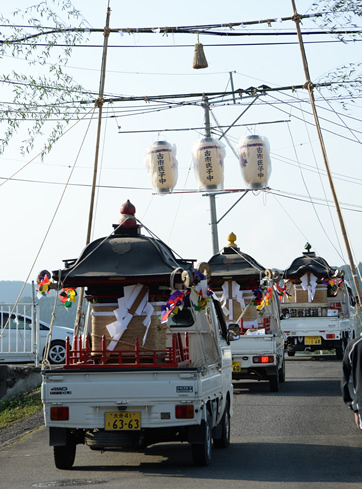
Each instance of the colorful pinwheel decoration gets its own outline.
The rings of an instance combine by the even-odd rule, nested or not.
[[[209,301],[212,294],[212,290],[207,287],[207,280],[202,280],[195,290],[195,292],[197,296],[197,304],[193,304],[193,307],[197,314],[198,313],[204,309],[206,308],[207,304]]]
[[[161,306],[161,315],[160,319],[161,323],[163,323],[167,322],[168,318],[172,312],[173,315],[177,313],[179,308],[182,304],[184,300],[185,296],[189,294],[189,290],[185,292],[177,290],[171,295],[166,304]]]
[[[258,306],[262,303],[263,297],[263,292],[261,287],[257,287],[259,288],[252,290],[252,292],[254,296],[254,298],[250,301],[251,305]]]
[[[77,294],[75,289],[73,288],[63,288],[59,295],[60,300],[66,308],[70,308],[72,305],[72,303],[75,303]]]
[[[286,285],[283,286],[285,287],[281,287],[279,283],[275,283],[274,286],[274,288],[278,295],[280,301],[282,301],[283,297],[283,296],[287,296],[288,300],[291,301],[292,301],[291,293],[290,295],[287,291]]]
[[[51,283],[50,278],[50,274],[47,273],[49,272],[42,272],[38,277],[38,281],[37,294],[38,298],[41,298],[42,296],[46,296],[50,291],[49,287]]]
[[[273,287],[271,286],[270,286],[263,295],[262,299],[260,303],[257,307],[257,310],[262,310],[266,305],[270,305],[271,303]]]
[[[323,277],[322,282],[327,285],[329,290],[327,291],[329,292],[331,296],[335,297],[338,293],[340,291],[343,289],[343,285],[344,281],[343,279],[334,279],[330,278],[328,279],[324,278]]]

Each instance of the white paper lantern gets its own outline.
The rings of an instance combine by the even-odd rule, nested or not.
[[[263,188],[266,187],[271,173],[271,167],[269,143],[266,138],[256,135],[247,135],[240,139],[238,148],[239,158],[241,168],[244,180],[248,188],[253,189]]]
[[[157,141],[147,148],[146,157],[146,165],[151,182],[154,191],[161,194],[171,193],[177,182],[178,172],[178,164],[176,158],[176,147],[165,141]]]
[[[199,190],[216,190],[223,189],[224,171],[225,148],[219,140],[210,137],[206,137],[196,142],[193,147],[192,153],[196,178],[198,182]]]

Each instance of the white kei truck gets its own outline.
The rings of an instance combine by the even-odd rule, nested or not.
[[[77,444],[86,444],[91,450],[106,451],[143,451],[150,445],[169,442],[188,442],[191,446],[192,461],[195,465],[206,466],[211,462],[212,448],[228,448],[230,441],[230,419],[232,415],[232,359],[226,326],[219,301],[207,287],[207,281],[193,266],[193,261],[176,259],[171,249],[159,240],[141,235],[138,226],[114,226],[115,231],[109,236],[90,243],[77,260],[67,261],[64,270],[53,272],[53,280],[64,288],[87,287],[86,295],[90,308],[83,334],[76,335],[72,345],[67,343],[65,364],[61,367],[43,368],[41,390],[46,425],[49,429],[49,441],[54,450],[55,466],[60,469],[70,469],[74,464]]]
[[[325,350],[329,351],[334,350],[337,358],[342,360],[346,344],[356,336],[356,315],[355,300],[350,287],[344,279],[344,271],[335,269],[329,266],[327,262],[313,252],[308,251],[293,261],[290,267],[283,272],[283,276],[288,294],[281,306],[281,324],[286,337],[286,350],[288,356],[294,356],[296,352],[312,352]]]
[[[209,261],[210,284],[217,294],[220,300],[229,332],[233,370],[232,376],[233,380],[264,380],[269,381],[270,391],[277,392],[280,388],[280,382],[285,382],[284,334],[280,325],[280,318],[279,297],[275,288],[275,279],[279,278],[276,272],[266,269],[250,256],[242,252],[235,244],[236,236],[232,233],[228,236],[229,244],[221,252],[213,256]]]
[[[232,375],[233,380],[268,380],[271,393],[280,391],[280,383],[284,382],[286,374],[285,370],[284,347],[284,336],[279,323],[275,318],[271,318],[271,320],[266,322],[269,326],[266,330],[262,322],[260,329],[255,330],[249,329],[238,338],[230,342],[232,355],[233,374]]]

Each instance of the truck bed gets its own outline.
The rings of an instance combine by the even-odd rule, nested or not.
[[[174,412],[169,406],[179,403],[196,402],[200,401],[199,410],[201,406],[201,399],[222,390],[222,379],[217,365],[209,368],[207,374],[196,368],[169,368],[151,369],[147,368],[131,369],[101,369],[88,371],[83,369],[66,371],[62,370],[50,370],[43,372],[42,397],[45,407],[46,426],[89,428],[104,428],[104,417],[106,412],[124,409],[140,412],[143,428],[153,426],[154,422],[159,423],[161,418],[163,427],[175,423]],[[50,421],[50,408],[65,404],[69,407],[69,419],[65,421]],[[199,423],[195,417],[195,424]]]

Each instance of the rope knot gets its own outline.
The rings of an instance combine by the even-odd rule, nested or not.
[[[309,91],[313,91],[314,87],[314,85],[309,79],[303,86],[303,88],[309,90]]]
[[[292,20],[297,23],[301,23],[302,16],[300,14],[296,13],[292,16]]]
[[[102,97],[98,97],[95,102],[95,107],[99,108],[103,105],[104,101],[104,98]]]

